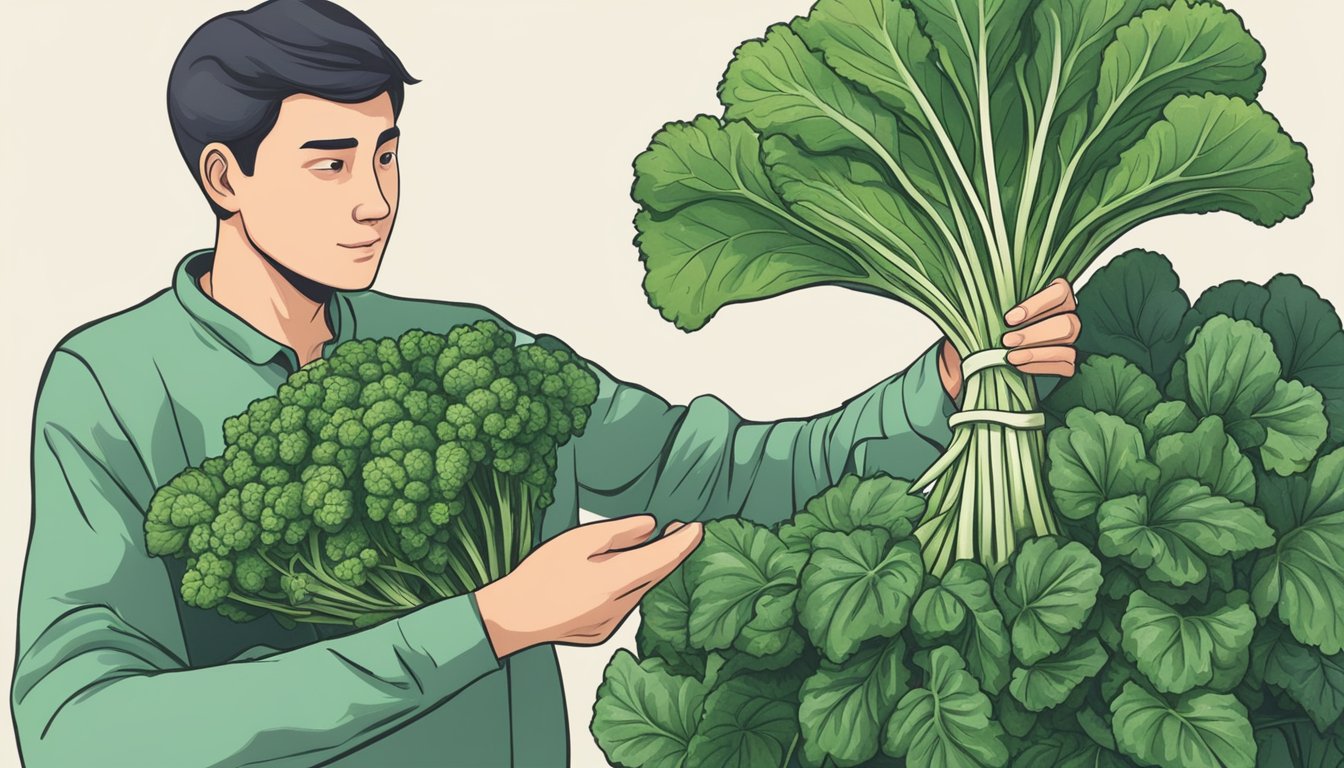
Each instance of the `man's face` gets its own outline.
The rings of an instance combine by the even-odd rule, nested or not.
[[[390,97],[385,92],[368,101],[350,104],[335,102],[302,93],[283,100],[276,124],[259,145],[253,174],[233,182],[243,226],[254,245],[286,268],[310,280],[340,290],[360,290],[372,285],[396,217],[399,183],[397,131]]]

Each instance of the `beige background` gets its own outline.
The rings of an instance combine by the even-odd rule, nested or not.
[[[689,337],[660,319],[639,290],[642,273],[632,241],[631,161],[663,122],[718,110],[714,90],[735,45],[810,7],[809,0],[514,2],[385,2],[346,0],[347,6],[378,32],[423,83],[412,87],[400,122],[403,187],[400,217],[377,288],[392,293],[485,303],[525,329],[554,333],[622,378],[642,383],[676,403],[712,391],[752,419],[775,419],[824,411],[904,366],[936,339],[932,325],[902,305],[837,289],[816,289],[726,310],[705,330]],[[13,656],[15,610],[29,519],[28,459],[31,407],[45,356],[68,330],[166,288],[171,268],[186,251],[212,244],[213,220],[173,145],[164,107],[167,70],[185,38],[208,17],[240,6],[239,0],[51,3],[5,1],[0,64],[0,317],[9,332],[0,418],[0,510],[6,526],[0,557],[0,659],[8,682]],[[1292,271],[1344,307],[1344,112],[1339,80],[1344,67],[1344,6],[1328,0],[1227,0],[1269,50],[1268,82],[1261,100],[1310,151],[1317,174],[1314,203],[1300,219],[1266,231],[1228,215],[1177,218],[1144,225],[1111,250],[1145,246],[1172,256],[1190,292],[1231,277],[1262,281],[1278,271]],[[576,767],[604,764],[586,729],[604,663],[618,645],[633,643],[634,617],[600,649],[561,648]],[[9,727],[4,729],[0,765],[18,761]]]

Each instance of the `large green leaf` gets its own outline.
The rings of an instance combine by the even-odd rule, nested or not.
[[[907,764],[936,768],[986,768],[1006,765],[1008,757],[1001,727],[993,720],[990,700],[978,689],[974,678],[965,669],[963,661],[953,648],[945,646],[933,650],[927,659],[925,685],[910,691],[901,698],[885,729],[884,750],[892,756],[906,758]]]
[[[995,595],[1011,626],[1011,641],[1015,655],[1023,664],[1034,664],[1064,647],[1070,634],[1082,626],[1095,602],[1102,579],[1100,562],[1084,545],[1051,537],[1028,540],[1019,549],[1011,563],[996,576]]]
[[[882,730],[900,698],[907,692],[910,673],[904,662],[905,644],[899,637],[882,643],[867,645],[841,666],[823,659],[818,670],[802,684],[799,712],[804,748],[810,761],[820,763],[827,757],[842,766],[857,765],[874,757],[878,752]]]
[[[1163,399],[1154,380],[1136,366],[1119,356],[1094,356],[1086,360],[1079,368],[1077,374],[1053,391],[1044,403],[1048,411],[1062,420],[1072,408],[1081,407],[1089,411],[1108,413],[1119,417],[1135,427],[1142,427],[1144,416]]]
[[[655,136],[649,149],[636,159],[635,199],[644,206],[635,219],[641,256],[647,273],[643,284],[651,301],[667,319],[688,332],[702,326],[726,304],[769,297],[810,285],[854,281],[868,273],[844,248],[789,213],[765,177],[758,136],[747,126],[702,116],[689,123],[671,123]]]
[[[923,497],[911,491],[909,481],[878,475],[864,479],[855,474],[846,474],[839,482],[808,501],[805,507],[779,528],[779,535],[786,545],[797,551],[810,551],[813,538],[819,533],[828,531],[846,533],[865,527],[881,528],[889,531],[893,537],[900,538],[910,534],[925,509]]]
[[[659,641],[678,651],[685,651],[690,648],[689,631],[689,622],[691,602],[691,591],[686,579],[689,569],[683,566],[676,569],[646,593],[640,602],[641,626],[648,628]],[[646,656],[647,651],[641,650]]]
[[[1079,684],[1098,673],[1109,657],[1098,640],[1094,637],[1071,646],[1064,651],[1046,658],[1026,667],[1014,669],[1010,692],[1029,710],[1037,712],[1060,705]]]
[[[1140,427],[1145,443],[1151,448],[1160,438],[1176,433],[1193,431],[1199,424],[1199,420],[1183,400],[1160,402],[1148,413]]]
[[[938,583],[922,592],[912,611],[910,623],[917,638],[926,645],[952,634],[959,634],[961,638],[957,648],[983,689],[995,695],[1007,684],[1009,667],[1009,639],[1001,612],[992,600],[988,575],[983,566],[974,561],[962,560],[954,563]]]
[[[1306,711],[1318,728],[1323,732],[1337,721],[1344,712],[1344,654],[1324,655],[1316,648],[1301,645],[1285,635],[1281,635],[1276,642],[1269,644],[1264,660],[1256,660],[1264,665],[1263,678],[1264,682],[1279,686]]]
[[[1336,768],[1344,764],[1344,742],[1337,737],[1323,736],[1308,722],[1299,720],[1256,729],[1255,733],[1257,745],[1257,768]]]
[[[922,585],[924,567],[917,543],[911,537],[893,541],[887,530],[861,529],[847,534],[824,532],[814,538],[814,552],[803,570],[799,600],[799,619],[814,644],[834,663],[844,662],[863,641],[877,637],[892,637],[906,626],[912,604]]]
[[[1160,483],[1164,486],[1180,479],[1190,479],[1209,487],[1214,494],[1252,505],[1255,497],[1255,479],[1250,461],[1242,454],[1237,444],[1225,434],[1220,417],[1210,416],[1202,420],[1192,431],[1169,435],[1155,442],[1151,455],[1161,474]]]
[[[788,749],[798,735],[798,684],[789,675],[766,674],[736,677],[717,687],[705,700],[703,719],[687,749],[687,766],[722,766],[726,768],[748,768],[783,765]]]
[[[1172,366],[1183,347],[1182,321],[1190,306],[1189,300],[1179,286],[1179,280],[1166,257],[1149,251],[1134,250],[1121,255],[1097,271],[1078,292],[1078,312],[1082,325],[1076,348],[1092,355],[1118,354],[1131,361],[1160,385],[1165,384]],[[1088,2],[1094,13],[1118,4]]]
[[[1245,654],[1256,626],[1255,616],[1248,605],[1226,606],[1206,614],[1185,614],[1141,591],[1131,594],[1122,622],[1124,649],[1158,690],[1168,693],[1184,693],[1196,687],[1208,684],[1214,678],[1215,668],[1227,668]]]
[[[1153,696],[1136,683],[1129,682],[1111,704],[1114,734],[1121,751],[1147,765],[1170,766],[1209,766],[1217,768],[1251,768],[1255,765],[1256,745],[1245,707],[1232,695],[1193,692],[1176,698],[1172,703]]]
[[[696,678],[673,676],[660,668],[656,659],[638,663],[626,649],[619,649],[605,669],[603,683],[599,686],[590,729],[607,757],[614,764],[634,768],[680,768],[696,764],[687,760],[687,747],[697,730],[706,696],[706,687]]]
[[[1257,559],[1253,574],[1252,604],[1259,615],[1266,616],[1277,607],[1279,616],[1300,642],[1319,647],[1322,653],[1332,655],[1344,651],[1344,447],[1320,458],[1308,475],[1261,482],[1257,499],[1278,536],[1277,546]]]
[[[1093,515],[1104,502],[1138,492],[1158,476],[1158,469],[1147,461],[1143,439],[1138,429],[1117,416],[1075,408],[1067,414],[1067,427],[1050,432],[1047,442],[1050,461],[1049,482],[1057,509],[1066,517],[1079,520]]]
[[[1122,558],[1137,568],[1146,569],[1147,578],[1179,586],[1199,582],[1207,576],[1208,568],[1205,558],[1232,554],[1238,556],[1273,544],[1273,533],[1258,510],[1240,502],[1214,495],[1210,489],[1191,479],[1179,479],[1165,486],[1151,502],[1146,496],[1131,496],[1106,502],[1098,511],[1099,547],[1106,556]]]
[[[724,649],[734,644],[739,635],[757,616],[758,603],[767,598],[782,598],[790,607],[806,554],[790,552],[773,532],[734,517],[715,521],[706,525],[701,543],[686,563],[687,578],[692,587],[689,622],[689,641],[695,647],[707,650]],[[771,628],[776,628],[788,622],[774,621]],[[776,601],[774,611],[783,610]]]
[[[1041,768],[1046,765],[1052,768],[1132,768],[1133,763],[1117,753],[1100,745],[1080,734],[1069,732],[1058,732],[1042,738],[1033,739],[1022,752],[1016,754],[1011,764],[1012,768]]]
[[[1272,396],[1251,414],[1251,418],[1266,434],[1259,454],[1266,469],[1287,476],[1307,469],[1326,437],[1327,428],[1322,397],[1318,391],[1298,381],[1276,381]]]

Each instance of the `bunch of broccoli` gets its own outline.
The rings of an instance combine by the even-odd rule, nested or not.
[[[412,329],[396,339],[352,340],[292,374],[275,395],[258,400],[223,423],[225,451],[176,476],[153,495],[145,526],[149,553],[187,559],[180,587],[184,602],[245,622],[270,610],[280,621],[369,625],[437,599],[472,591],[509,572],[532,549],[535,516],[553,502],[557,448],[582,433],[597,395],[597,380],[572,353],[534,343],[517,346],[514,335],[490,320],[454,327],[446,336]]]

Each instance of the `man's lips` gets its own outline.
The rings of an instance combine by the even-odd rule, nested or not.
[[[357,248],[361,248],[371,246],[375,244],[381,240],[381,238],[374,238],[370,240],[356,243],[344,243],[338,244],[342,247],[354,249]]]

